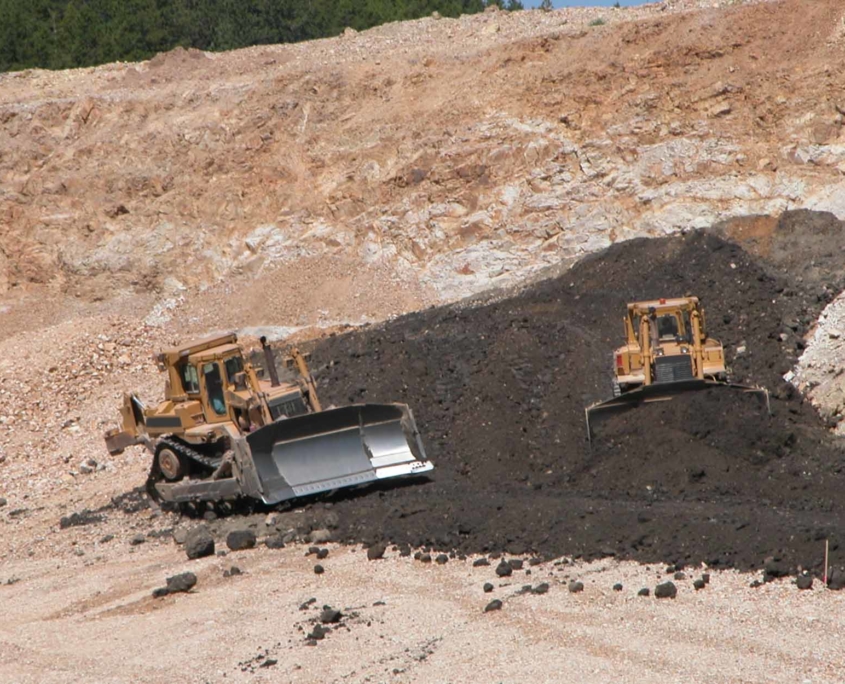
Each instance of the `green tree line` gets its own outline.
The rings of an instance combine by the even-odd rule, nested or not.
[[[0,0],[0,72],[36,67],[55,69],[89,66],[120,60],[131,61],[145,59],[178,46],[214,51],[228,50],[259,44],[294,42],[337,35],[348,26],[360,31],[387,22],[428,16],[435,11],[449,17],[478,12],[493,4],[507,10],[523,9],[520,0]]]

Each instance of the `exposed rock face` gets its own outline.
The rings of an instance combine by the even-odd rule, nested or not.
[[[399,23],[361,34],[296,46],[272,46],[187,61],[174,57],[67,73],[29,72],[23,77],[2,77],[0,193],[0,296],[10,285],[71,284],[89,299],[137,289],[170,294],[237,274],[252,278],[297,261],[347,256],[361,269],[382,263],[396,278],[446,301],[526,276],[537,270],[635,236],[660,235],[744,214],[774,214],[799,205],[845,216],[842,71],[825,65],[835,62],[837,1],[736,4],[718,13],[688,0],[614,14],[606,31],[585,31],[591,15],[573,11],[513,14],[491,25],[484,16]],[[362,50],[379,61],[360,62]]]

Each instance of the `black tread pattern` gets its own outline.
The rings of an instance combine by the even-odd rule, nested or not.
[[[182,442],[174,439],[164,438],[159,440],[156,450],[158,452],[159,448],[166,447],[171,449],[178,454],[193,462],[214,470],[222,463],[222,457],[212,457],[206,456]]]

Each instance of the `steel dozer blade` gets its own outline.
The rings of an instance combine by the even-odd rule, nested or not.
[[[262,501],[272,504],[298,497],[395,477],[420,474],[433,469],[433,465],[428,461],[410,408],[402,404],[362,404],[327,410],[278,421],[259,429],[246,437],[259,482]]]
[[[596,417],[635,408],[646,403],[665,401],[669,401],[679,394],[710,389],[724,389],[757,395],[765,401],[767,413],[771,413],[768,389],[760,387],[710,380],[693,379],[666,383],[657,383],[629,391],[605,401],[595,403],[585,409],[585,415],[588,441],[592,442],[592,425]]]

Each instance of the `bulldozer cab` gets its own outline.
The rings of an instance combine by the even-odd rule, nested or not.
[[[210,424],[227,422],[235,419],[231,399],[233,395],[247,396],[255,388],[251,388],[242,350],[235,335],[231,334],[219,337],[206,339],[188,346],[166,350],[157,356],[159,369],[167,373],[165,399],[174,403],[199,402],[205,423]]]
[[[243,371],[244,365],[240,349],[237,345],[227,345],[222,347],[190,356],[187,361],[184,373],[191,381],[196,374],[199,380],[199,394],[206,420],[209,423],[228,421],[232,419],[226,396],[226,388],[236,389],[235,376]]]
[[[703,312],[697,298],[684,298],[680,299],[633,303],[628,306],[628,318],[626,328],[629,344],[640,344],[640,332],[643,328],[643,317],[647,318],[647,322],[653,338],[652,344],[675,341],[694,344],[694,333],[693,316],[698,316],[700,341],[704,342],[705,336]]]

